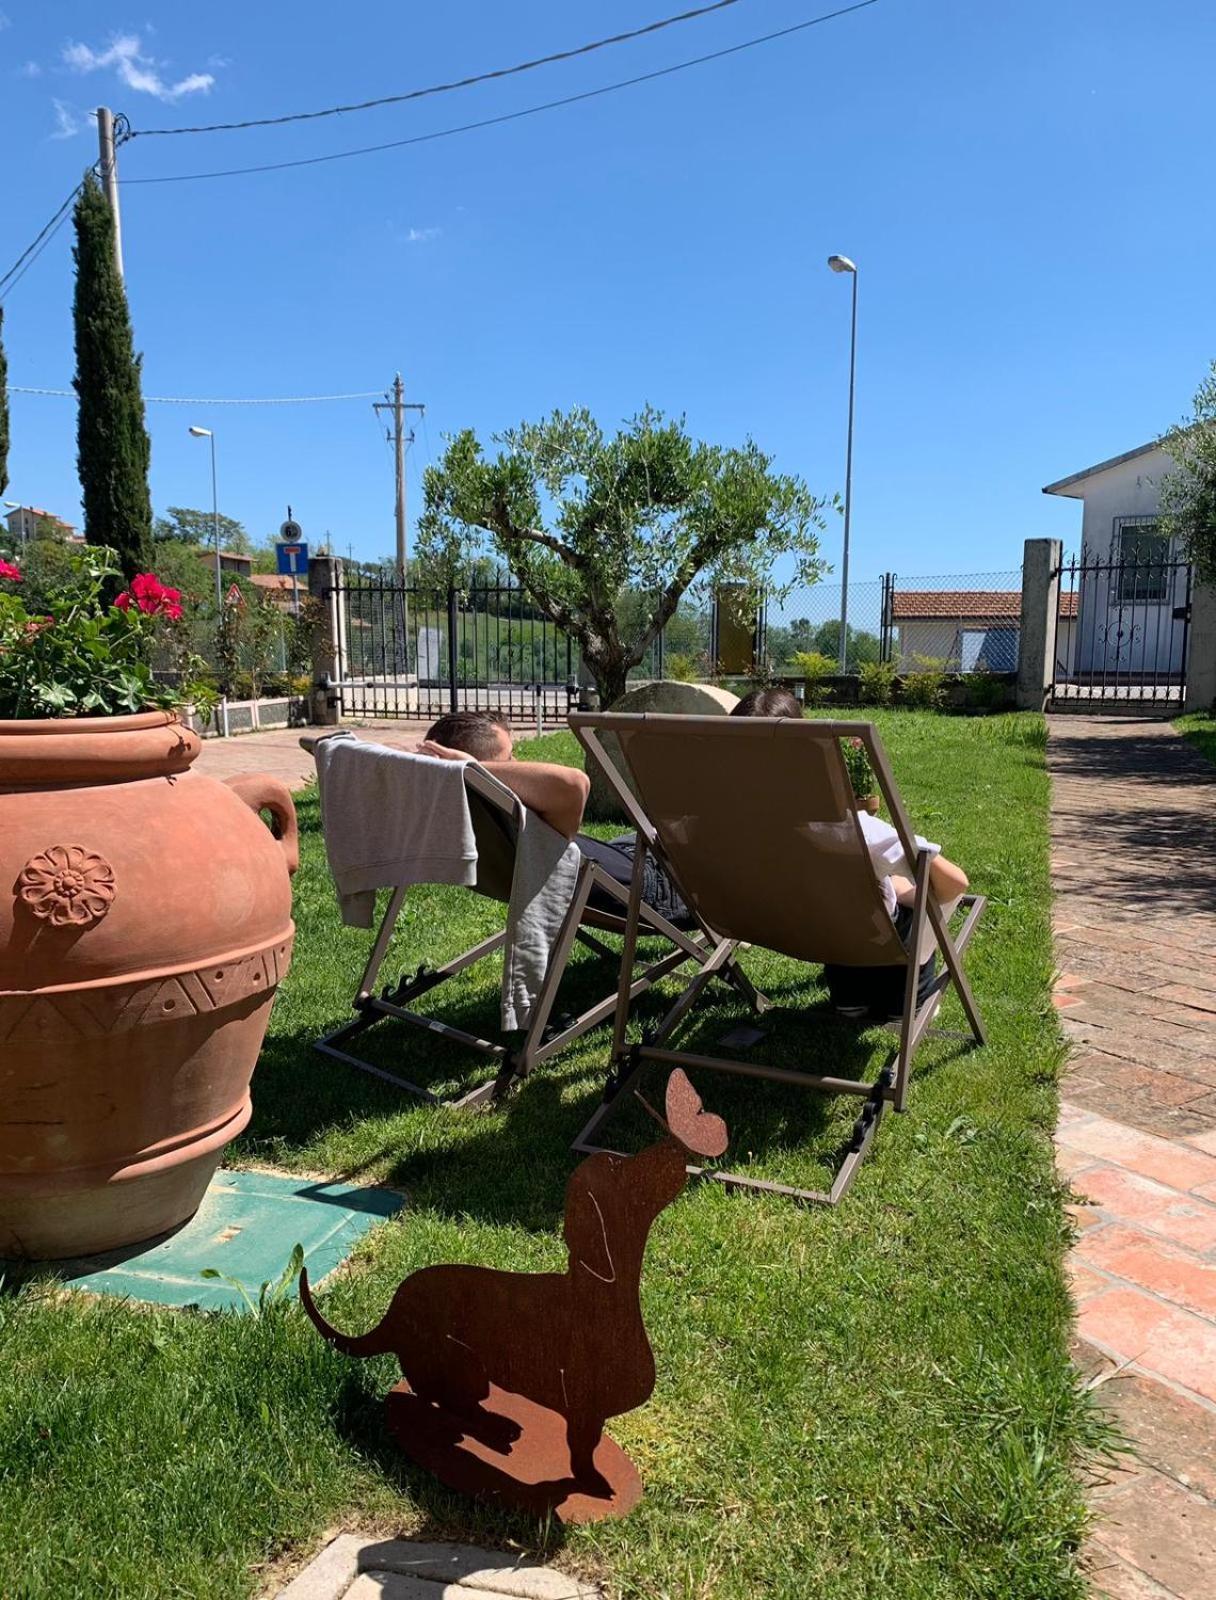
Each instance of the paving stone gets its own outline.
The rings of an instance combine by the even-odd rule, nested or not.
[[[1216,1264],[1205,1261],[1193,1253],[1165,1243],[1140,1230],[1120,1224],[1088,1231],[1078,1242],[1075,1253],[1083,1263],[1122,1279],[1209,1319],[1216,1318]]]
[[[411,1576],[376,1571],[361,1573],[346,1591],[341,1600],[470,1600],[471,1591],[461,1586],[426,1580]]]
[[[1118,1287],[1090,1299],[1078,1309],[1077,1324],[1079,1335],[1122,1360],[1127,1360],[1207,1400],[1216,1403],[1216,1325],[1131,1288]]]
[[[1092,1581],[1094,1600],[1179,1600],[1174,1591],[1167,1590],[1136,1567],[1124,1561],[1103,1544],[1098,1536],[1087,1567]]]
[[[1115,1166],[1101,1165],[1087,1168],[1073,1176],[1070,1182],[1074,1191],[1108,1214],[1102,1221],[1113,1217],[1136,1222],[1149,1230],[1198,1253],[1216,1249],[1216,1205],[1202,1198],[1181,1194],[1165,1186]]]
[[[514,1597],[518,1600],[596,1600],[597,1590],[550,1568],[514,1561],[505,1553],[471,1546],[417,1541],[384,1541],[369,1547],[359,1560],[363,1569],[407,1575],[459,1585],[461,1594],[471,1590]]]
[[[1096,1117],[1087,1123],[1063,1130],[1058,1138],[1065,1146],[1114,1162],[1141,1176],[1156,1180],[1177,1190],[1188,1190],[1216,1181],[1216,1157],[1201,1151],[1179,1147],[1173,1142],[1147,1135],[1103,1117]]]
[[[555,1570],[514,1559],[508,1553],[455,1543],[369,1538],[355,1534],[340,1535],[278,1595],[278,1600],[472,1600],[494,1596],[512,1600],[603,1600],[598,1589]]]
[[[1081,1263],[1075,1251],[1066,1266],[1066,1274],[1070,1290],[1074,1303],[1079,1305],[1094,1294],[1105,1291],[1112,1286],[1110,1279],[1099,1272],[1095,1271]]]
[[[1134,1443],[1136,1458],[1152,1469],[1161,1472],[1209,1500],[1216,1501],[1216,1410],[1180,1395],[1151,1378],[1129,1370],[1103,1384],[1099,1392],[1102,1403]]]
[[[1188,1136],[1188,1143],[1208,1153],[1216,1155],[1216,1125],[1212,1129],[1200,1131]]]
[[[1181,1600],[1211,1600],[1216,1572],[1216,1507],[1154,1472],[1135,1479],[1118,1495],[1104,1503],[1104,1517],[1098,1536],[1100,1542]]]
[[[1216,1014],[1216,987],[1206,989],[1190,984],[1169,984],[1153,991],[1154,995],[1174,1002],[1212,1014]]]
[[[278,1600],[336,1600],[345,1595],[358,1574],[358,1554],[367,1542],[363,1537],[353,1534],[340,1534],[279,1593]]]

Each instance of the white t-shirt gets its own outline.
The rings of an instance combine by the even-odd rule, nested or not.
[[[888,913],[894,918],[898,900],[890,876],[898,875],[915,880],[915,869],[907,860],[897,832],[891,825],[877,817],[863,811],[857,814]],[[915,834],[914,841],[918,851],[926,851],[935,856],[940,854],[940,847]]]

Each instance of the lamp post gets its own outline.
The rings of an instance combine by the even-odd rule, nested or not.
[[[219,634],[222,625],[223,607],[216,467],[215,440],[213,430],[191,425],[188,430],[192,437],[209,439],[210,444],[213,509],[213,535],[215,570],[215,593],[217,609],[217,666],[219,666],[218,655]],[[223,735],[227,737],[228,729],[227,699],[225,694],[221,698]]]
[[[839,668],[842,676],[847,674],[848,582],[850,543],[856,347],[858,270],[854,262],[846,256],[834,254],[828,257],[828,266],[834,273],[846,273],[852,275],[851,331],[845,490],[841,609],[839,651]]]

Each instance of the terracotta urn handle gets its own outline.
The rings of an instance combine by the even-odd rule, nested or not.
[[[289,874],[295,874],[299,865],[299,842],[297,818],[291,791],[283,781],[268,774],[244,774],[224,779],[225,783],[255,812],[266,810],[271,813],[274,835],[282,846]]]

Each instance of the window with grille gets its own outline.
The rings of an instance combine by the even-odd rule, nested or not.
[[[1114,556],[1118,565],[1110,591],[1110,604],[1121,605],[1136,603],[1162,603],[1168,599],[1170,571],[1170,537],[1159,531],[1156,519],[1149,517],[1123,517],[1115,520]]]

